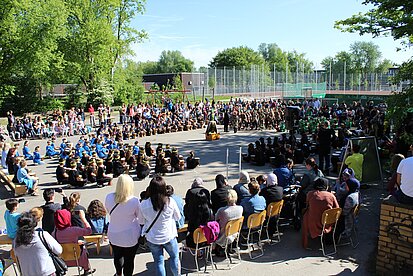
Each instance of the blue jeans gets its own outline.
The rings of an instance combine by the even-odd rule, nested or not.
[[[151,252],[154,259],[155,267],[156,271],[156,275],[161,276],[165,276],[166,274],[164,262],[164,255],[163,248],[167,251],[170,256],[170,267],[171,271],[174,276],[180,275],[179,252],[178,244],[176,238],[165,244],[159,245],[154,244],[147,241],[147,244]]]

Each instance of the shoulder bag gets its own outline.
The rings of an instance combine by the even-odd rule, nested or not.
[[[58,276],[65,275],[66,275],[68,268],[64,260],[53,252],[48,245],[44,237],[43,230],[38,230],[39,234],[39,237],[41,241],[47,250],[50,256],[51,257],[56,270],[55,274]]]

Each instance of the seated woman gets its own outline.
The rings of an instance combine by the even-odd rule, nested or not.
[[[306,200],[308,192],[313,190],[314,188],[314,180],[318,177],[324,177],[322,171],[318,169],[318,166],[314,158],[307,158],[305,161],[305,165],[306,171],[303,176],[301,180],[300,185],[301,186],[297,197],[299,214],[301,214],[301,210],[305,208]]]
[[[83,217],[86,222],[85,228],[74,226],[71,225],[71,213],[67,210],[63,209],[56,211],[54,216],[55,224],[55,230],[52,235],[60,244],[73,243],[79,243],[78,237],[83,236],[89,235],[93,232],[89,224],[84,217],[84,212]],[[81,252],[80,257],[78,261],[80,267],[84,269],[84,275],[89,275],[95,272],[95,269],[91,269],[88,257],[87,247],[81,245]],[[76,261],[69,261],[65,263],[69,266],[77,266]]]
[[[266,209],[266,201],[264,197],[259,195],[260,187],[258,183],[254,180],[248,184],[249,192],[252,196],[244,198],[241,202],[241,206],[243,207],[243,214],[244,218],[243,229],[247,228],[247,224],[248,218],[251,214],[258,213],[259,213]]]
[[[187,169],[194,169],[198,166],[200,165],[200,158],[195,157],[195,155],[194,151],[190,151],[189,156],[186,160],[187,165]]]
[[[360,186],[360,182],[355,178],[350,178],[346,180],[346,188],[347,194],[344,201],[344,205],[340,206],[343,208],[342,215],[338,223],[337,227],[336,234],[340,234],[344,238],[350,238],[353,227],[354,216],[353,211],[354,207],[359,204],[360,200],[360,192],[359,194]]]
[[[227,206],[228,202],[228,191],[233,189],[232,188],[231,186],[227,184],[227,182],[225,178],[222,174],[218,174],[215,178],[216,185],[216,189],[212,190],[211,193],[211,199],[212,209],[215,215],[219,208]]]
[[[190,213],[194,211],[195,211],[196,206],[200,205],[199,204],[197,194],[201,191],[206,194],[207,199],[209,204],[210,200],[210,195],[209,191],[205,188],[203,186],[203,181],[202,179],[198,177],[193,182],[190,189],[187,190],[185,197],[185,201],[184,210],[185,218],[188,219],[188,217],[193,217]]]
[[[96,180],[98,187],[102,187],[106,185],[111,185],[111,182],[113,178],[112,176],[114,175],[110,174],[106,174],[105,172],[105,168],[103,164],[103,160],[101,159],[100,158],[97,162],[98,166],[97,171]]]
[[[31,195],[36,196],[38,195],[37,191],[38,179],[37,177],[30,176],[27,167],[27,163],[24,159],[20,161],[20,167],[17,172],[17,179],[20,185],[21,184],[25,185],[28,189],[28,191]]]
[[[24,212],[17,222],[18,228],[15,240],[13,242],[13,248],[16,256],[19,260],[19,265],[22,275],[55,275],[56,270],[51,257],[44,244],[48,246],[54,254],[59,255],[62,253],[62,247],[48,232],[40,230],[41,231],[36,231],[37,224],[38,222],[32,212]]]
[[[260,191],[260,195],[264,197],[266,201],[266,202],[267,207],[270,203],[277,202],[283,199],[283,188],[279,186],[278,185],[278,180],[276,175],[272,173],[271,173],[267,175],[266,184],[266,186]]]
[[[248,186],[250,182],[250,180],[249,173],[246,171],[241,171],[239,175],[239,179],[237,184],[235,185],[234,185],[233,189],[237,192],[238,200],[237,204],[241,204],[240,203],[244,198],[248,198],[251,197]]]
[[[338,208],[339,206],[338,202],[333,194],[327,191],[328,185],[328,180],[324,178],[317,178],[314,182],[314,191],[310,191],[307,195],[307,207],[303,218],[302,231],[302,244],[303,248],[308,248],[308,234],[313,239],[319,236],[323,228],[321,221],[322,215],[324,211],[329,209]],[[325,233],[329,233],[333,227],[330,226],[325,229]]]
[[[89,205],[87,210],[86,217],[92,229],[92,234],[100,234],[107,233],[107,230],[109,221],[107,217],[107,213],[105,208],[102,202],[98,200],[92,200]]]
[[[237,219],[242,217],[243,211],[242,206],[236,205],[237,199],[237,193],[232,188],[227,191],[227,206],[219,208],[215,216],[215,220],[219,223],[220,227],[220,232],[218,237],[215,243],[217,246],[215,250],[217,256],[222,256],[222,249],[224,249],[225,245],[226,238],[225,233],[225,227],[228,221]],[[227,237],[230,239],[229,244],[233,242],[235,237]]]
[[[188,247],[195,248],[195,243],[193,238],[193,234],[196,229],[201,225],[206,225],[209,221],[213,220],[213,213],[209,203],[209,193],[207,193],[203,190],[199,190],[195,195],[194,200],[196,203],[188,214],[189,215],[184,217],[188,220],[188,233],[186,239],[186,243]]]

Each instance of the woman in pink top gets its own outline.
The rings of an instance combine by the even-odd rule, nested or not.
[[[92,234],[92,230],[86,219],[84,219],[85,223],[86,221],[85,228],[71,226],[71,215],[69,211],[65,209],[56,211],[54,216],[55,224],[55,230],[52,235],[60,244],[71,243],[78,243],[78,236],[84,236]],[[84,269],[84,275],[89,275],[95,272],[96,270],[90,268],[88,257],[88,253],[86,247],[81,245],[81,255],[78,261],[79,265]],[[69,266],[76,266],[76,261],[69,261],[65,263]],[[84,213],[80,213],[81,216],[85,214]]]

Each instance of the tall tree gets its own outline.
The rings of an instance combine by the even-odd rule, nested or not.
[[[287,53],[285,52],[275,43],[265,44],[267,43],[261,43],[258,48],[258,52],[262,55],[265,61],[266,61],[270,68],[270,70],[274,71],[274,67],[276,72],[285,72],[285,71],[287,67],[288,60]]]
[[[352,55],[353,61],[354,70],[359,73],[363,74],[374,72],[378,64],[381,57],[381,53],[378,46],[372,42],[365,42],[359,41],[354,43],[350,45],[350,50]]]
[[[365,0],[362,4],[373,6],[367,13],[359,13],[347,19],[341,20],[336,22],[335,26],[343,31],[352,32],[357,32],[361,35],[370,33],[375,37],[383,35],[391,35],[394,39],[399,40],[405,45],[413,43],[413,1],[409,0],[400,0],[396,1],[384,0]],[[408,81],[409,85],[406,86],[401,93],[396,93],[388,100],[389,108],[388,116],[393,119],[397,127],[400,131],[404,131],[405,139],[413,144],[413,131],[405,129],[406,123],[406,119],[413,114],[413,59],[411,58],[400,66],[398,74],[396,75],[395,82]]]
[[[194,62],[184,57],[181,52],[177,50],[173,51],[167,50],[169,51],[164,51],[162,52],[158,61],[158,73],[171,73],[188,72],[192,72],[194,68]]]
[[[233,67],[240,68],[244,67],[248,68],[252,65],[260,65],[265,64],[264,58],[257,52],[250,48],[243,46],[235,47],[226,49],[218,53],[213,59],[210,63],[210,67],[215,67],[220,68],[225,66],[228,67]]]

